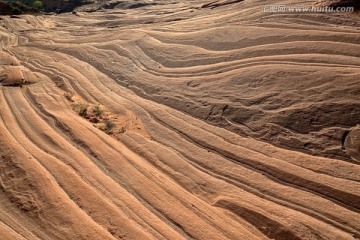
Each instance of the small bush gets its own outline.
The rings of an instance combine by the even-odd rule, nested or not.
[[[83,104],[75,104],[74,103],[73,108],[80,116],[85,117],[89,116],[88,115],[87,110],[88,110],[88,106],[90,105],[86,104],[82,103]]]
[[[81,105],[78,113],[79,115],[84,117],[88,115],[87,114],[88,105],[82,104],[84,105]]]
[[[73,95],[74,94],[70,92],[66,92],[65,91],[64,96],[68,101],[73,102],[75,101],[72,99]]]
[[[104,121],[104,125],[100,127],[100,131],[101,130],[108,134],[112,134],[113,132],[113,128],[116,126],[114,122],[107,118],[105,118]]]
[[[33,7],[38,11],[41,11],[43,9],[43,5],[41,1],[37,0],[33,3]]]
[[[99,107],[101,106],[97,105],[92,109],[94,115],[99,116],[105,111]]]

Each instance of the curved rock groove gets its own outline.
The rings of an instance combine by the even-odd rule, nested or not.
[[[360,177],[358,127],[360,123],[360,17],[358,13],[267,13],[261,11],[263,2],[254,0],[144,1],[136,3],[126,2],[112,3],[100,12],[98,5],[82,6],[77,12],[42,16],[21,15],[17,18],[1,16],[0,24],[0,239],[269,239],[322,239],[347,240],[360,238]],[[286,5],[314,5],[314,1],[285,0]],[[265,4],[277,4],[271,0]]]

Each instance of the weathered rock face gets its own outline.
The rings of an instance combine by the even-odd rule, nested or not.
[[[33,81],[38,82],[21,87],[0,86],[0,239],[125,239],[160,239],[181,240],[185,239],[284,240],[316,239],[325,240],[354,240],[360,238],[360,166],[358,162],[360,111],[360,20],[358,14],[289,13],[271,13],[263,11],[264,0],[205,0],[154,0],[152,4],[143,5],[148,0],[139,0],[137,5],[113,5],[92,13],[77,12],[64,14],[4,16],[0,19],[0,78],[3,83]],[[281,3],[291,5],[314,4],[311,0],[282,0]],[[278,4],[279,0],[267,0],[265,4]]]
[[[14,86],[21,85],[25,83],[25,80],[22,72],[20,68],[18,67],[9,67],[0,72],[0,84],[4,86]]]
[[[344,148],[346,151],[354,160],[359,162],[360,164],[360,126],[357,126],[353,128],[347,133],[344,143]]]

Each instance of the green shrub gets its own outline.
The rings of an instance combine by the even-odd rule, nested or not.
[[[83,103],[79,103],[81,104],[76,104],[72,105],[74,111],[76,111],[79,115],[83,117],[87,117],[88,116],[87,109],[88,111],[88,106],[90,105]]]
[[[99,116],[105,111],[99,107],[101,106],[97,105],[92,109],[92,110],[94,114],[94,115]]]
[[[33,3],[33,7],[38,11],[41,11],[43,9],[43,5],[41,1],[37,0]]]
[[[84,117],[88,115],[87,114],[88,105],[84,104],[82,104],[81,103],[80,108],[78,112],[79,115]]]
[[[100,127],[100,131],[101,130],[108,134],[112,134],[113,132],[113,128],[117,125],[114,122],[107,118],[105,118],[104,121],[104,125]]]

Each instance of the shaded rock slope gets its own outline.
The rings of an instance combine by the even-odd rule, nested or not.
[[[0,239],[277,239],[322,239],[345,240],[360,238],[360,171],[359,160],[360,132],[360,22],[359,13],[267,13],[262,11],[264,1],[251,0],[187,1],[137,1],[135,6],[126,1],[108,5],[108,9],[94,5],[79,9],[75,12],[49,16],[22,15],[17,18],[2,16],[0,22]],[[314,1],[287,0],[282,2],[288,5],[313,5]],[[279,1],[270,0],[265,4],[275,4]]]

